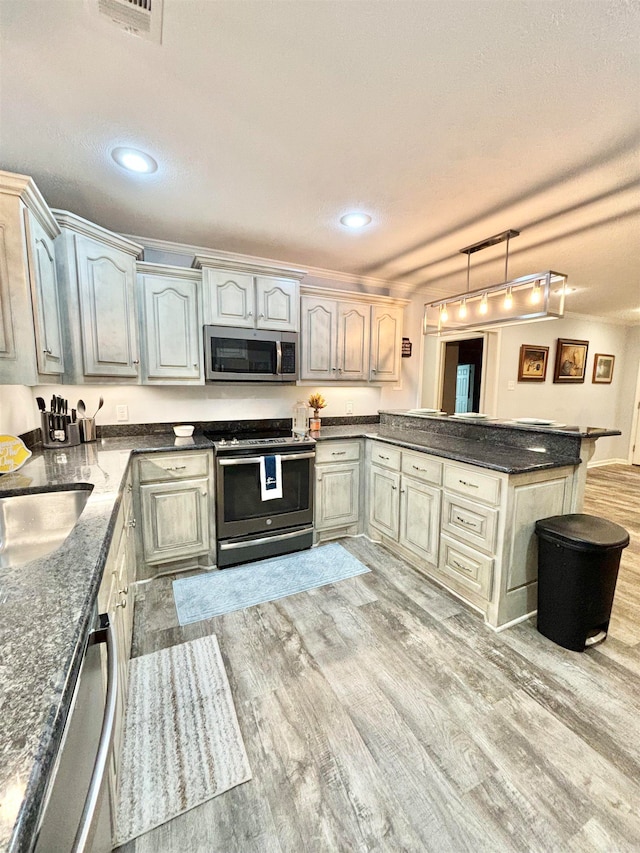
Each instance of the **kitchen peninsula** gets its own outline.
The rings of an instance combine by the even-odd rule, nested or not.
[[[616,430],[570,427],[528,427],[497,421],[467,423],[454,418],[416,416],[401,412],[381,412],[379,423],[366,422],[324,426],[316,438],[316,529],[319,542],[350,532],[365,533],[393,548],[394,552],[478,609],[493,628],[503,627],[535,610],[535,540],[531,532],[536,518],[581,509],[587,457],[598,437],[618,434]],[[58,747],[94,605],[117,540],[133,529],[126,511],[132,469],[140,454],[213,453],[212,445],[200,432],[207,425],[199,424],[191,444],[174,439],[170,425],[136,426],[134,435],[102,439],[96,444],[56,451],[37,451],[20,471],[0,477],[0,497],[32,491],[92,487],[91,495],[71,535],[55,553],[18,567],[3,569],[3,596],[0,605],[0,643],[6,651],[3,674],[5,694],[12,701],[2,714],[3,761],[0,770],[0,850],[28,850]],[[351,504],[352,524],[326,523],[326,501],[331,500],[334,514],[346,495]]]

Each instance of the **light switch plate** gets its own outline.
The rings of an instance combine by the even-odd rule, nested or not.
[[[124,404],[116,405],[116,419],[119,421],[128,421],[129,417],[128,410],[128,406]]]
[[[511,391],[515,390],[515,381],[511,380],[508,381],[507,389]]]
[[[347,401],[345,405],[345,411],[346,415],[352,415],[353,413],[353,401]]]

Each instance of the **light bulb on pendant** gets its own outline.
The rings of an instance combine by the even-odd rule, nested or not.
[[[479,314],[486,315],[488,311],[488,298],[487,293],[484,293],[481,299],[479,307]]]
[[[447,310],[446,305],[442,305],[440,308],[440,318],[441,322],[446,323],[448,320],[448,314]]]
[[[465,319],[467,316],[467,308],[466,299],[462,299],[460,305],[458,313],[458,317],[461,319]]]
[[[504,300],[504,310],[509,310],[513,307],[512,287],[508,287],[506,293]]]
[[[530,300],[532,304],[538,304],[541,299],[541,291],[540,284],[537,280],[533,286]]]

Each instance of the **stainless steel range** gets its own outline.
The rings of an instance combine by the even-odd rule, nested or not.
[[[313,539],[313,504],[315,443],[312,439],[294,438],[288,435],[242,438],[219,438],[214,441],[216,465],[217,564],[221,568],[235,564],[287,553],[311,547]],[[282,496],[264,501],[261,486],[261,459],[270,456],[280,456],[280,464]]]

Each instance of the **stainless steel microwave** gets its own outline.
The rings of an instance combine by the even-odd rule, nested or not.
[[[226,381],[294,382],[298,377],[298,333],[263,330],[243,329],[219,326],[204,326],[204,348],[205,378],[207,382]]]

